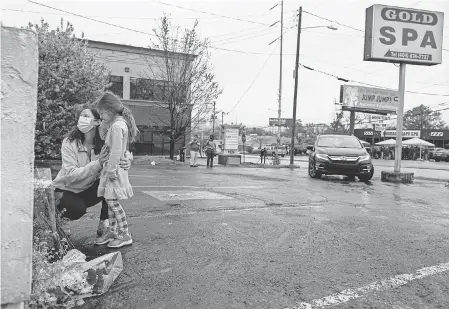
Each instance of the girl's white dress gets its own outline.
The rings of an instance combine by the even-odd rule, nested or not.
[[[104,165],[100,175],[100,181],[97,193],[98,196],[102,196],[106,199],[116,199],[120,200],[129,198],[133,196],[133,191],[128,178],[128,171],[121,168],[119,166],[120,159],[124,159],[128,141],[128,127],[124,118],[120,116],[116,118],[108,130],[105,140],[105,144],[108,145],[110,153],[108,161],[104,163]]]

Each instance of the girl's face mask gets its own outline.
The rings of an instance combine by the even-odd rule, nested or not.
[[[84,134],[90,131],[95,126],[94,121],[92,118],[84,116],[80,116],[77,125],[78,129]]]

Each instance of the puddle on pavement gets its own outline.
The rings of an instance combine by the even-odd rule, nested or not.
[[[182,204],[178,203],[168,203],[163,206],[165,206],[171,208],[182,208],[183,206]]]
[[[268,206],[278,206],[278,207],[283,205],[282,203],[270,202],[266,202],[265,205]]]

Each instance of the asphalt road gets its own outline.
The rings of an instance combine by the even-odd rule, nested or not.
[[[375,177],[372,182],[349,181],[339,177],[316,180],[308,178],[304,170],[217,167],[213,169],[181,167],[145,166],[133,166],[130,172],[135,195],[132,199],[123,202],[135,244],[121,250],[124,258],[124,270],[109,292],[102,296],[88,300],[82,308],[327,308],[426,308],[449,308],[449,219],[449,190],[443,183],[417,180],[412,186],[384,183]],[[99,210],[98,206],[90,209],[86,216],[72,223],[72,240],[90,259],[111,251],[107,248],[93,246]]]

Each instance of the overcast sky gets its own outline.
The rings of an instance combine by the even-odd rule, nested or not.
[[[270,10],[279,1],[251,0],[207,0],[200,1],[180,0],[148,1],[36,1],[55,8],[149,33],[164,12],[169,13],[174,23],[190,28],[195,19],[199,19],[199,29],[202,36],[210,38],[212,45],[212,61],[218,81],[224,92],[217,102],[217,110],[229,112],[225,117],[225,122],[241,122],[249,126],[267,126],[269,117],[277,117],[279,78],[279,44],[268,45],[280,35],[280,25],[268,26],[280,19],[280,6]],[[285,0],[284,5],[284,24],[286,33],[284,37],[282,104],[282,117],[292,118],[294,81],[293,75],[296,47],[296,28],[287,29],[296,25],[294,18],[300,3],[306,11],[336,22],[332,23],[303,12],[302,27],[325,26],[336,26],[338,30],[323,28],[303,30],[301,38],[300,62],[315,69],[348,79],[397,89],[399,68],[391,64],[363,61],[363,44],[365,9],[375,3],[445,12],[445,23],[443,48],[449,49],[449,0],[391,0],[382,2],[367,0],[324,0],[295,1]],[[61,17],[73,23],[77,33],[84,32],[86,38],[96,40],[140,46],[149,46],[149,36],[103,24],[60,12],[25,1],[2,1],[2,21],[5,26],[25,26],[28,22],[37,23],[43,16],[54,29],[59,23]],[[333,77],[300,68],[299,77],[297,117],[304,122],[325,123],[332,121],[335,114],[334,99],[339,100],[339,88],[342,82]],[[424,104],[435,109],[448,108],[449,96],[449,51],[443,52],[443,64],[434,66],[407,65],[406,90],[411,91],[445,95],[428,95],[407,93],[405,99],[405,110]],[[442,111],[444,120],[449,124],[449,110]],[[356,29],[338,25],[337,22],[350,26]]]

